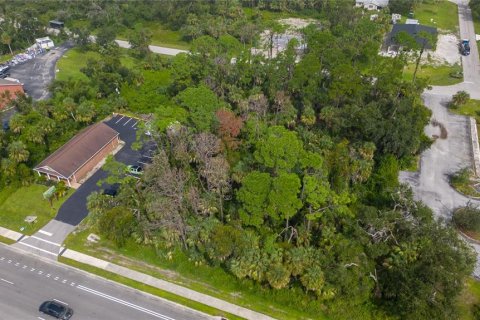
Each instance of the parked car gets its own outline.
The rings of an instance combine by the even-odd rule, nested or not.
[[[142,175],[143,173],[143,168],[137,165],[131,165],[127,166],[127,172],[136,175]]]
[[[460,43],[460,52],[462,55],[467,56],[470,54],[470,47],[469,40],[467,39],[462,39]]]
[[[104,189],[103,194],[106,195],[113,197],[115,197],[117,195],[118,191],[114,188],[106,188],[108,189]]]
[[[73,314],[73,310],[71,308],[64,304],[54,300],[50,300],[42,303],[39,308],[39,311],[43,313],[51,316],[55,318],[63,320],[67,320],[71,318]]]

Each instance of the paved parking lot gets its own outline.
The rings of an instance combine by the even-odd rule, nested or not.
[[[25,250],[29,250],[48,258],[56,259],[58,255],[63,249],[61,246],[64,240],[88,214],[87,205],[87,197],[93,192],[110,187],[106,185],[99,187],[97,181],[107,178],[107,172],[99,169],[77,189],[75,193],[62,204],[56,217],[31,237],[26,237],[22,239],[15,245]],[[132,145],[136,140],[138,119],[120,115],[117,115],[104,122],[118,132],[121,140],[125,142],[124,147],[115,155],[115,159],[127,165],[138,165],[143,167],[151,161],[155,149],[152,143],[146,142],[142,149],[137,151],[132,149]]]
[[[127,165],[144,165],[139,161],[144,162],[147,158],[141,155],[147,154],[151,156],[153,151],[151,145],[147,144],[141,150],[137,151],[132,149],[132,145],[136,140],[136,132],[138,123],[138,119],[120,115],[116,115],[109,120],[104,122],[109,126],[118,132],[121,140],[125,142],[125,146],[114,156],[116,160]],[[100,169],[87,180],[77,190],[68,200],[64,202],[57,215],[56,220],[72,225],[77,225],[87,216],[88,212],[86,206],[86,198],[93,192],[101,189],[97,184],[98,181],[107,177],[107,173]]]
[[[53,49],[33,59],[18,65],[12,66],[9,72],[11,77],[17,79],[24,84],[24,88],[27,94],[35,100],[41,100],[49,98],[51,94],[48,90],[48,87],[55,77],[55,68],[57,60],[70,48],[73,47],[71,43],[66,42],[60,46]]]

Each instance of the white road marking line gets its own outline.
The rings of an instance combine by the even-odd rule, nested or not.
[[[74,286],[75,284],[75,282],[73,282],[69,285]]]
[[[53,279],[56,281],[60,278],[58,276]]]
[[[25,269],[29,266],[25,265],[21,268],[24,269]]]
[[[39,271],[38,274],[41,275],[43,274],[43,271]]]
[[[42,252],[56,256],[58,255],[55,253],[50,252],[50,251],[39,248],[29,244],[25,243],[21,241],[17,243],[33,248]]]
[[[128,118],[130,119],[126,121],[123,126],[124,126],[132,120],[132,118]]]
[[[16,264],[15,262],[15,266],[17,266],[17,267],[21,264],[17,262]]]
[[[118,303],[129,307],[148,314],[154,316],[154,317],[166,320],[174,320],[173,318],[169,317],[148,309],[142,307],[126,301],[114,297],[95,290],[79,285],[78,284],[77,288],[90,293]]]
[[[151,156],[146,155],[142,155],[142,157],[144,157],[152,159],[154,158]]]
[[[52,274],[47,274],[46,276],[48,279],[51,275]]]
[[[57,243],[47,240],[44,239],[39,237],[33,236],[30,237],[33,238],[34,238],[41,241],[57,246],[61,246],[61,244]]]
[[[10,264],[12,261],[13,260],[10,260],[6,261]]]
[[[137,120],[132,126],[133,129],[138,122]]]
[[[31,268],[30,272],[32,272],[36,270],[35,268]]]
[[[6,258],[2,257],[1,256],[0,261],[2,261]]]
[[[53,300],[68,306],[68,304],[60,300],[55,299],[51,299]]]
[[[119,120],[114,123],[116,124],[122,120],[125,116],[122,116]]]
[[[54,234],[43,230],[39,230],[38,232],[44,234],[48,236],[52,236]]]
[[[65,279],[61,281],[63,282],[61,283],[66,283],[68,281]]]
[[[142,162],[140,161],[136,161],[139,163],[145,165],[149,165],[149,163]]]
[[[0,280],[9,284],[13,285],[14,283],[10,281],[6,280],[2,278],[0,278]]]
[[[45,320],[45,319],[41,317],[36,317],[40,320]]]

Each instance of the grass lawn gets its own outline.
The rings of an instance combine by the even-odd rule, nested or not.
[[[63,263],[88,272],[133,288],[183,305],[196,310],[215,316],[221,316],[229,319],[236,320],[244,319],[225,312],[202,304],[157,288],[141,283],[105,270],[78,262],[64,257],[59,257],[59,261]]]
[[[11,59],[12,58],[12,54],[3,54],[5,55],[0,55],[0,63],[3,63]]]
[[[420,65],[417,74],[417,78],[429,78],[429,85],[435,85],[444,86],[456,84],[462,82],[464,78],[453,78],[450,74],[455,72],[462,71],[462,67],[459,65],[454,65],[452,66],[448,65],[436,66],[424,65]],[[404,69],[403,78],[408,81],[412,81],[415,68],[415,63],[410,64]]]
[[[7,237],[0,236],[0,242],[8,245],[15,243],[15,241],[9,238],[5,238]]]
[[[103,239],[97,244],[86,244],[86,237],[93,231],[88,229],[76,234],[70,234],[65,243],[68,248],[82,252],[154,276],[230,302],[271,316],[278,319],[327,319],[322,313],[320,303],[301,294],[299,289],[279,290],[274,292],[248,280],[238,280],[221,268],[202,265],[196,265],[191,261],[180,251],[176,250],[171,253],[156,251],[153,247],[137,245],[134,241],[130,241],[120,249],[115,248],[110,242]]]
[[[33,184],[26,187],[19,187],[14,190],[11,188],[6,188],[0,191],[0,226],[29,235],[33,234],[55,216],[62,203],[72,194],[74,190],[70,189],[67,195],[61,199],[53,202],[53,207],[51,207],[48,201],[43,199],[43,193],[49,188],[42,185]],[[33,215],[37,216],[37,222],[31,225],[23,221],[27,215]],[[23,231],[20,229],[24,227]]]
[[[458,9],[457,5],[451,2],[447,1],[438,1],[431,0],[418,4],[414,10],[414,19],[418,19],[420,24],[437,27],[440,32],[450,33],[454,33],[458,28]]]
[[[460,316],[459,319],[464,320],[474,320],[478,319],[478,314],[476,318],[473,312],[474,305],[480,305],[480,282],[472,278],[470,278],[466,281],[464,289],[461,294],[457,300],[457,305],[459,309]]]
[[[189,43],[183,40],[180,32],[172,30],[165,28],[161,23],[152,21],[150,22],[142,22],[135,24],[134,29],[139,30],[143,28],[149,29],[152,33],[152,39],[151,44],[153,45],[162,46],[179,49],[189,50]],[[127,40],[129,31],[130,30],[125,28],[117,35],[117,39],[123,40]]]
[[[454,109],[450,109],[450,111],[457,114],[475,117],[477,122],[477,126],[478,128],[478,123],[480,123],[480,100],[478,100],[470,99],[466,104],[458,108]]]
[[[84,67],[85,67],[89,59],[98,59],[102,57],[98,52],[92,51],[82,51],[77,48],[74,48],[67,51],[58,61],[56,67],[59,71],[56,75],[56,80],[66,80],[70,78],[77,80],[79,79],[83,80],[88,81],[88,77],[79,70]],[[137,62],[137,60],[129,55],[128,56],[127,49],[121,49],[122,54],[120,58],[121,64],[128,68],[131,68],[135,66]]]
[[[56,75],[56,80],[66,80],[70,78],[77,80],[83,80],[88,81],[88,77],[79,70],[86,66],[88,59],[96,59],[100,57],[99,53],[92,51],[81,52],[78,48],[74,48],[67,51],[58,61],[56,67],[59,70]]]

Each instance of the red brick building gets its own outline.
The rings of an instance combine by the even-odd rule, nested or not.
[[[9,102],[14,99],[20,94],[24,94],[23,85],[23,84],[18,82],[6,79],[0,79],[0,109],[4,108],[8,103]]]
[[[101,161],[109,154],[116,149],[119,143],[119,133],[101,121],[84,129],[33,169],[40,175],[46,175],[48,179],[60,181],[64,181],[70,187],[73,182],[77,184]]]

